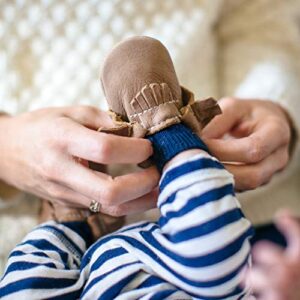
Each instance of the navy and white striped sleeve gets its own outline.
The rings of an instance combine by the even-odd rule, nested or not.
[[[233,176],[225,170],[222,164],[207,154],[199,154],[188,161],[173,166],[164,173],[160,183],[160,194],[158,204],[161,214],[158,224],[159,228],[150,234],[144,233],[144,237],[162,264],[155,269],[159,272],[161,266],[164,270],[159,273],[165,279],[189,294],[202,299],[237,299],[245,293],[240,287],[240,273],[243,268],[250,264],[250,245],[249,240],[253,233],[252,226],[242,213],[240,205],[234,194],[234,185]]]

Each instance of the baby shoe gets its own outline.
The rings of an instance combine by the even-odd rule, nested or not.
[[[193,93],[186,89],[180,86],[174,68],[171,58],[167,50],[158,40],[148,37],[134,37],[126,40],[117,45],[109,54],[105,60],[101,76],[102,85],[110,110],[110,114],[115,124],[115,128],[99,128],[100,131],[137,137],[144,137],[155,133],[174,124],[182,122],[198,134],[210,121],[215,116],[221,113],[220,108],[217,103],[212,97],[201,101],[195,101]]]

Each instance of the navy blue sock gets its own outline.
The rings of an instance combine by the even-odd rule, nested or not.
[[[181,152],[191,149],[201,149],[208,152],[208,148],[200,138],[189,128],[182,124],[175,124],[154,134],[146,137],[151,141],[154,151],[152,158],[158,169],[161,173],[164,166],[168,161]]]

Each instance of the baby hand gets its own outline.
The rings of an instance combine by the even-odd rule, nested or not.
[[[246,272],[244,281],[245,285],[250,286],[255,294],[257,294],[257,299],[266,300],[300,300],[300,224],[298,220],[292,217],[290,213],[286,211],[282,211],[276,218],[276,224],[279,229],[287,239],[288,245],[286,249],[283,249],[269,242],[261,242],[254,247],[253,252],[254,266]]]

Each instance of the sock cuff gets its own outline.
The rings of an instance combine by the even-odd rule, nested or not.
[[[208,152],[208,148],[200,138],[189,128],[182,124],[174,125],[147,137],[152,143],[154,149],[154,153],[152,158],[161,173],[165,164],[176,155],[186,150],[193,149],[201,149]]]

